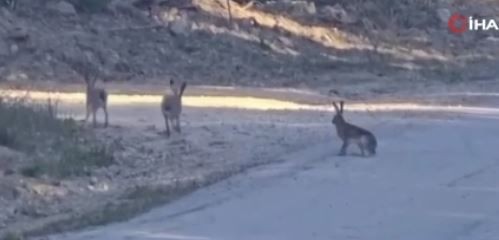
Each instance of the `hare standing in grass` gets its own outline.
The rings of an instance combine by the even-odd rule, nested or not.
[[[333,105],[336,111],[336,114],[332,120],[333,125],[335,125],[338,136],[343,142],[342,146],[338,155],[342,156],[346,155],[347,147],[348,149],[349,144],[353,143],[357,144],[361,151],[362,156],[366,156],[365,155],[366,150],[371,157],[376,154],[377,141],[374,135],[369,131],[349,123],[344,120],[343,115],[343,111],[344,103],[342,100],[339,107],[334,101]]]
[[[92,114],[93,126],[96,127],[97,123],[96,117],[98,109],[102,109],[105,115],[105,120],[104,127],[108,127],[108,116],[107,105],[108,95],[105,89],[101,88],[95,87],[95,85],[97,78],[92,76],[91,78],[89,74],[85,74],[86,90],[86,115],[85,122],[87,122],[90,114]]]
[[[170,134],[170,127],[169,123],[171,123],[174,129],[179,133],[181,132],[180,121],[180,115],[182,111],[182,97],[184,92],[187,85],[184,81],[179,87],[172,78],[170,82],[171,93],[165,94],[163,97],[161,104],[161,110],[164,117],[165,124],[166,128],[166,134],[169,138]]]

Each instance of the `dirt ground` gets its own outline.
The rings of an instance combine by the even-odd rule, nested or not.
[[[163,134],[164,124],[159,108],[159,98],[152,102],[142,101],[125,104],[117,97],[111,96],[110,114],[111,118],[111,126],[107,129],[99,128],[94,131],[100,138],[119,146],[120,150],[116,153],[118,161],[115,165],[93,172],[91,176],[67,180],[55,183],[33,179],[19,179],[17,175],[2,176],[2,182],[10,181],[15,186],[33,190],[42,189],[30,199],[3,202],[2,215],[2,228],[18,230],[35,226],[32,222],[49,222],[59,217],[69,217],[78,215],[100,207],[105,203],[115,202],[141,188],[164,188],[192,183],[202,185],[217,178],[239,172],[249,167],[275,161],[280,154],[313,143],[309,141],[315,136],[317,142],[326,141],[328,124],[315,119],[315,124],[309,124],[315,113],[297,112],[284,110],[278,111],[252,110],[251,105],[241,107],[247,107],[251,109],[239,109],[208,107],[187,107],[182,118],[182,134],[175,134],[169,139]],[[72,98],[60,101],[61,116],[82,119],[84,114],[83,101]],[[29,215],[21,213],[17,210],[29,206],[35,214]]]
[[[259,165],[285,161],[284,154],[319,144],[330,143],[331,151],[338,147],[331,122],[333,112],[328,100],[321,105],[246,96],[237,97],[237,88],[229,97],[188,94],[184,101],[186,108],[182,117],[182,133],[173,135],[169,140],[164,135],[164,123],[159,110],[160,95],[110,95],[111,126],[107,129],[99,128],[92,130],[102,139],[119,147],[116,155],[118,162],[112,166],[95,171],[90,176],[52,182],[41,179],[25,179],[10,175],[3,176],[1,181],[33,191],[29,198],[13,201],[4,198],[2,213],[3,231],[24,229],[29,230],[49,229],[48,232],[72,229],[79,225],[91,225],[124,219],[134,215],[109,213],[109,219],[94,223],[81,219],[89,214],[95,214],[96,209],[109,208],[108,204],[113,203],[118,207],[120,202],[134,202],[129,199],[159,198],[153,194],[170,189],[174,193],[196,188]],[[475,96],[457,91],[424,98],[419,103],[383,102],[366,104],[362,102],[347,104],[348,119],[377,132],[379,128],[386,128],[390,121],[386,116],[408,119],[425,117],[442,119],[470,117],[475,114],[485,117],[493,118],[496,111],[497,97],[486,93],[474,92]],[[76,119],[84,119],[84,96],[80,93],[57,93],[31,92],[32,98],[42,101],[47,97],[59,97],[61,117],[72,117]],[[301,99],[320,99],[319,95],[313,97],[308,93],[301,95]],[[67,222],[56,227],[46,227],[45,224]],[[170,201],[160,198],[156,204]],[[31,207],[23,212],[18,210]],[[298,94],[290,92],[291,97]]]
[[[377,113],[378,119],[360,115],[349,115],[352,119],[373,130],[379,141],[378,155],[372,158],[362,158],[355,155],[359,151],[354,146],[350,150],[351,155],[344,157],[335,156],[339,142],[333,138],[328,142],[307,145],[284,154],[285,162],[269,164],[195,192],[171,204],[156,208],[134,219],[121,223],[53,236],[48,239],[95,240],[156,239],[309,239],[370,239],[374,236],[380,239],[496,239],[498,231],[498,168],[497,151],[494,147],[498,113],[486,112],[482,115],[472,114],[451,119],[447,117],[429,117],[421,111],[418,115],[405,118]]]

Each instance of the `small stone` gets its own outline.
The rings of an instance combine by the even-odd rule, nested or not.
[[[17,53],[19,50],[19,48],[17,44],[12,44],[10,47],[10,53],[13,54]]]
[[[1,40],[0,41],[0,56],[8,56],[10,53],[8,45],[5,41]]]
[[[91,177],[89,182],[90,182],[91,185],[97,185],[99,181],[96,177]]]
[[[8,39],[16,43],[24,43],[26,42],[30,39],[30,35],[27,28],[21,27],[17,27],[9,31],[7,39]]]
[[[184,18],[180,18],[170,23],[169,28],[172,33],[176,35],[184,35],[182,36],[188,35],[188,34],[190,30],[190,25],[188,20]]]
[[[437,14],[439,18],[443,23],[447,23],[448,22],[450,17],[451,17],[451,11],[450,13],[449,9],[443,8],[437,10]]]
[[[345,24],[351,24],[357,22],[357,18],[352,15],[347,13],[347,12],[341,5],[337,4],[334,6],[325,6],[325,7],[321,9],[321,15],[325,18],[330,20],[334,20]]]
[[[317,13],[316,7],[314,2],[301,1],[297,1],[295,2],[291,2],[291,7],[294,15],[300,15],[298,16],[309,15],[313,15]]]
[[[75,8],[72,4],[65,1],[59,1],[59,2],[52,4],[48,5],[48,8],[61,14],[68,15],[76,15],[77,13],[76,9]]]

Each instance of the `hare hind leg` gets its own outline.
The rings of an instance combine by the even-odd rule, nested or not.
[[[87,123],[90,116],[90,114],[91,110],[89,105],[87,104],[86,108],[86,112],[85,123]]]
[[[97,116],[97,109],[93,108],[92,109],[92,121],[93,127],[97,127],[97,118],[96,120]]]
[[[363,156],[366,156],[365,152],[366,153],[367,151],[368,156],[372,156],[375,155],[376,152],[375,147],[375,143],[373,143],[371,139],[367,136],[365,136],[361,138],[361,141],[359,141],[358,145],[361,151]]]
[[[108,127],[109,122],[108,121],[108,115],[107,106],[103,106],[102,108],[105,116],[105,121],[104,126],[105,128]]]
[[[346,154],[347,149],[349,144],[347,140],[344,140],[340,150],[338,154],[338,156],[345,156]]]
[[[167,115],[165,114],[164,113],[164,117],[166,132],[166,136],[168,137],[170,136],[170,132],[169,119]]]
[[[363,156],[367,156],[365,154],[365,148],[366,150],[364,143],[360,142],[357,143],[357,144],[361,152],[362,157]]]
[[[181,129],[179,117],[176,117],[174,121],[175,121],[175,129],[179,134],[181,131]]]
[[[370,156],[372,156],[376,155],[376,147],[373,143],[369,143],[367,146],[367,148],[369,152]]]

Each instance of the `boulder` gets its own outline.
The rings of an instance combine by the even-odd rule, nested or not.
[[[301,15],[299,16],[308,15],[315,15],[317,12],[316,7],[314,2],[302,1],[294,1],[290,3],[293,14],[294,15]]]
[[[60,2],[53,3],[48,5],[48,8],[54,11],[64,15],[77,15],[77,12],[75,8],[71,3],[64,1],[58,1]]]
[[[181,35],[183,36],[188,35],[191,29],[191,24],[187,17],[184,15],[179,15],[181,16],[177,18],[169,23],[169,30],[175,35]]]
[[[357,22],[357,18],[354,16],[348,13],[341,5],[337,4],[333,6],[326,6],[321,9],[320,13],[323,18],[330,20],[337,21],[341,23],[347,24],[351,24]]]
[[[447,21],[448,23],[450,16],[451,18],[451,13],[449,9],[443,8],[441,8],[437,10],[437,14],[439,18],[443,23],[447,24]]]
[[[4,41],[5,40],[0,39],[0,56],[8,56],[10,53],[9,45]]]

